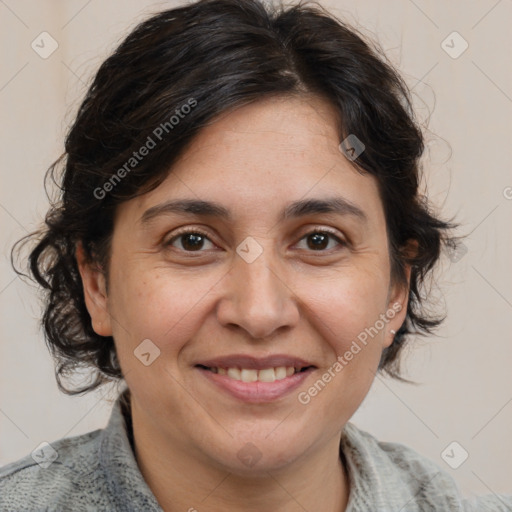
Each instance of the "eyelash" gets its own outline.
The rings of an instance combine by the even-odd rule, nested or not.
[[[328,235],[342,246],[346,246],[348,243],[341,239],[334,231],[327,228],[316,228],[302,235],[299,241],[301,241],[311,235],[316,234],[323,234]],[[180,231],[167,241],[163,244],[166,248],[173,245],[172,244],[174,241],[187,234],[196,234],[208,239],[212,243],[213,243],[207,234],[199,229],[188,228]],[[177,249],[186,253],[198,253],[205,252],[204,250],[192,251],[187,251],[183,249]],[[312,250],[309,252],[327,253],[331,251],[327,250],[321,250],[316,251]]]

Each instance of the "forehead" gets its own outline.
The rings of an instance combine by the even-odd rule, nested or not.
[[[174,165],[167,179],[152,192],[128,202],[140,220],[146,210],[172,198],[202,200],[223,204],[235,216],[242,213],[260,215],[276,207],[282,215],[283,204],[302,199],[341,196],[371,215],[379,214],[381,207],[376,179],[369,174],[360,174],[345,157],[339,148],[339,127],[335,111],[326,101],[316,97],[298,98],[279,98],[262,100],[223,114],[201,130],[178,161]]]
[[[183,163],[187,160],[200,161],[207,167],[209,162],[215,163],[221,161],[227,165],[229,170],[233,166],[257,166],[258,175],[270,171],[275,178],[284,177],[297,166],[306,164],[318,168],[332,164],[336,160],[343,163],[343,157],[339,150],[339,139],[336,115],[330,104],[318,97],[276,97],[262,100],[221,115],[211,124],[202,129],[187,152],[180,158]],[[281,169],[282,175],[276,174]]]

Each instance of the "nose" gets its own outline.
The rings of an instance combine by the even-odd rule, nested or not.
[[[270,337],[279,330],[284,330],[297,324],[299,320],[299,312],[296,295],[292,289],[294,284],[289,282],[288,274],[271,254],[271,250],[267,249],[254,261],[249,263],[237,255],[231,269],[225,277],[225,283],[224,293],[217,308],[217,319],[225,327],[237,327],[243,329],[254,339],[262,339]]]

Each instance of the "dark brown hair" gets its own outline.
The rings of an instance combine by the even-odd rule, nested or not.
[[[419,162],[424,150],[424,138],[414,116],[410,94],[404,81],[376,45],[315,3],[273,7],[256,0],[201,0],[192,4],[161,12],[138,25],[100,67],[67,135],[64,154],[52,165],[46,174],[59,184],[60,196],[51,206],[42,229],[17,242],[34,241],[28,260],[30,273],[45,292],[43,324],[48,346],[56,362],[56,378],[60,389],[67,394],[85,393],[109,381],[123,379],[112,338],[97,335],[92,328],[75,256],[76,244],[82,242],[88,261],[99,265],[108,274],[109,252],[115,209],[121,203],[157,187],[172,170],[172,165],[206,124],[228,111],[271,96],[316,95],[328,100],[340,119],[340,142],[354,134],[366,147],[353,163],[360,172],[376,177],[386,217],[393,281],[405,284],[404,264],[413,264],[407,315],[391,346],[383,351],[379,369],[400,379],[399,354],[410,335],[430,333],[445,319],[428,316],[420,289],[442,253],[442,244],[453,246],[456,240],[447,233],[456,226],[435,216],[425,197],[419,194]],[[94,380],[84,387],[67,389],[60,379],[81,367],[93,368]],[[144,158],[133,160],[135,151],[159,137],[166,143],[156,143]],[[417,240],[417,254],[407,253],[406,246],[409,240]]]

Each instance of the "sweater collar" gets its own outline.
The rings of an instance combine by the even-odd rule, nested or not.
[[[374,437],[349,422],[344,427],[340,443],[340,457],[349,476],[350,488],[349,500],[346,512],[356,512],[370,510],[378,510],[382,512],[395,510],[398,505],[403,506],[415,496],[411,489],[404,485],[401,473],[396,468],[386,451]],[[102,432],[100,451],[100,460],[111,496],[115,497],[115,505],[121,509],[132,509],[153,512],[164,512],[161,508],[139,469],[134,453],[132,424],[129,406],[129,391],[127,388],[115,401],[107,427]]]
[[[131,418],[125,404],[128,398],[127,389],[115,401],[107,426],[102,432],[99,455],[101,465],[104,471],[104,477],[116,508],[120,510],[142,510],[150,512],[163,512],[154,495],[144,479],[136,460],[130,439],[133,439],[131,428]]]

